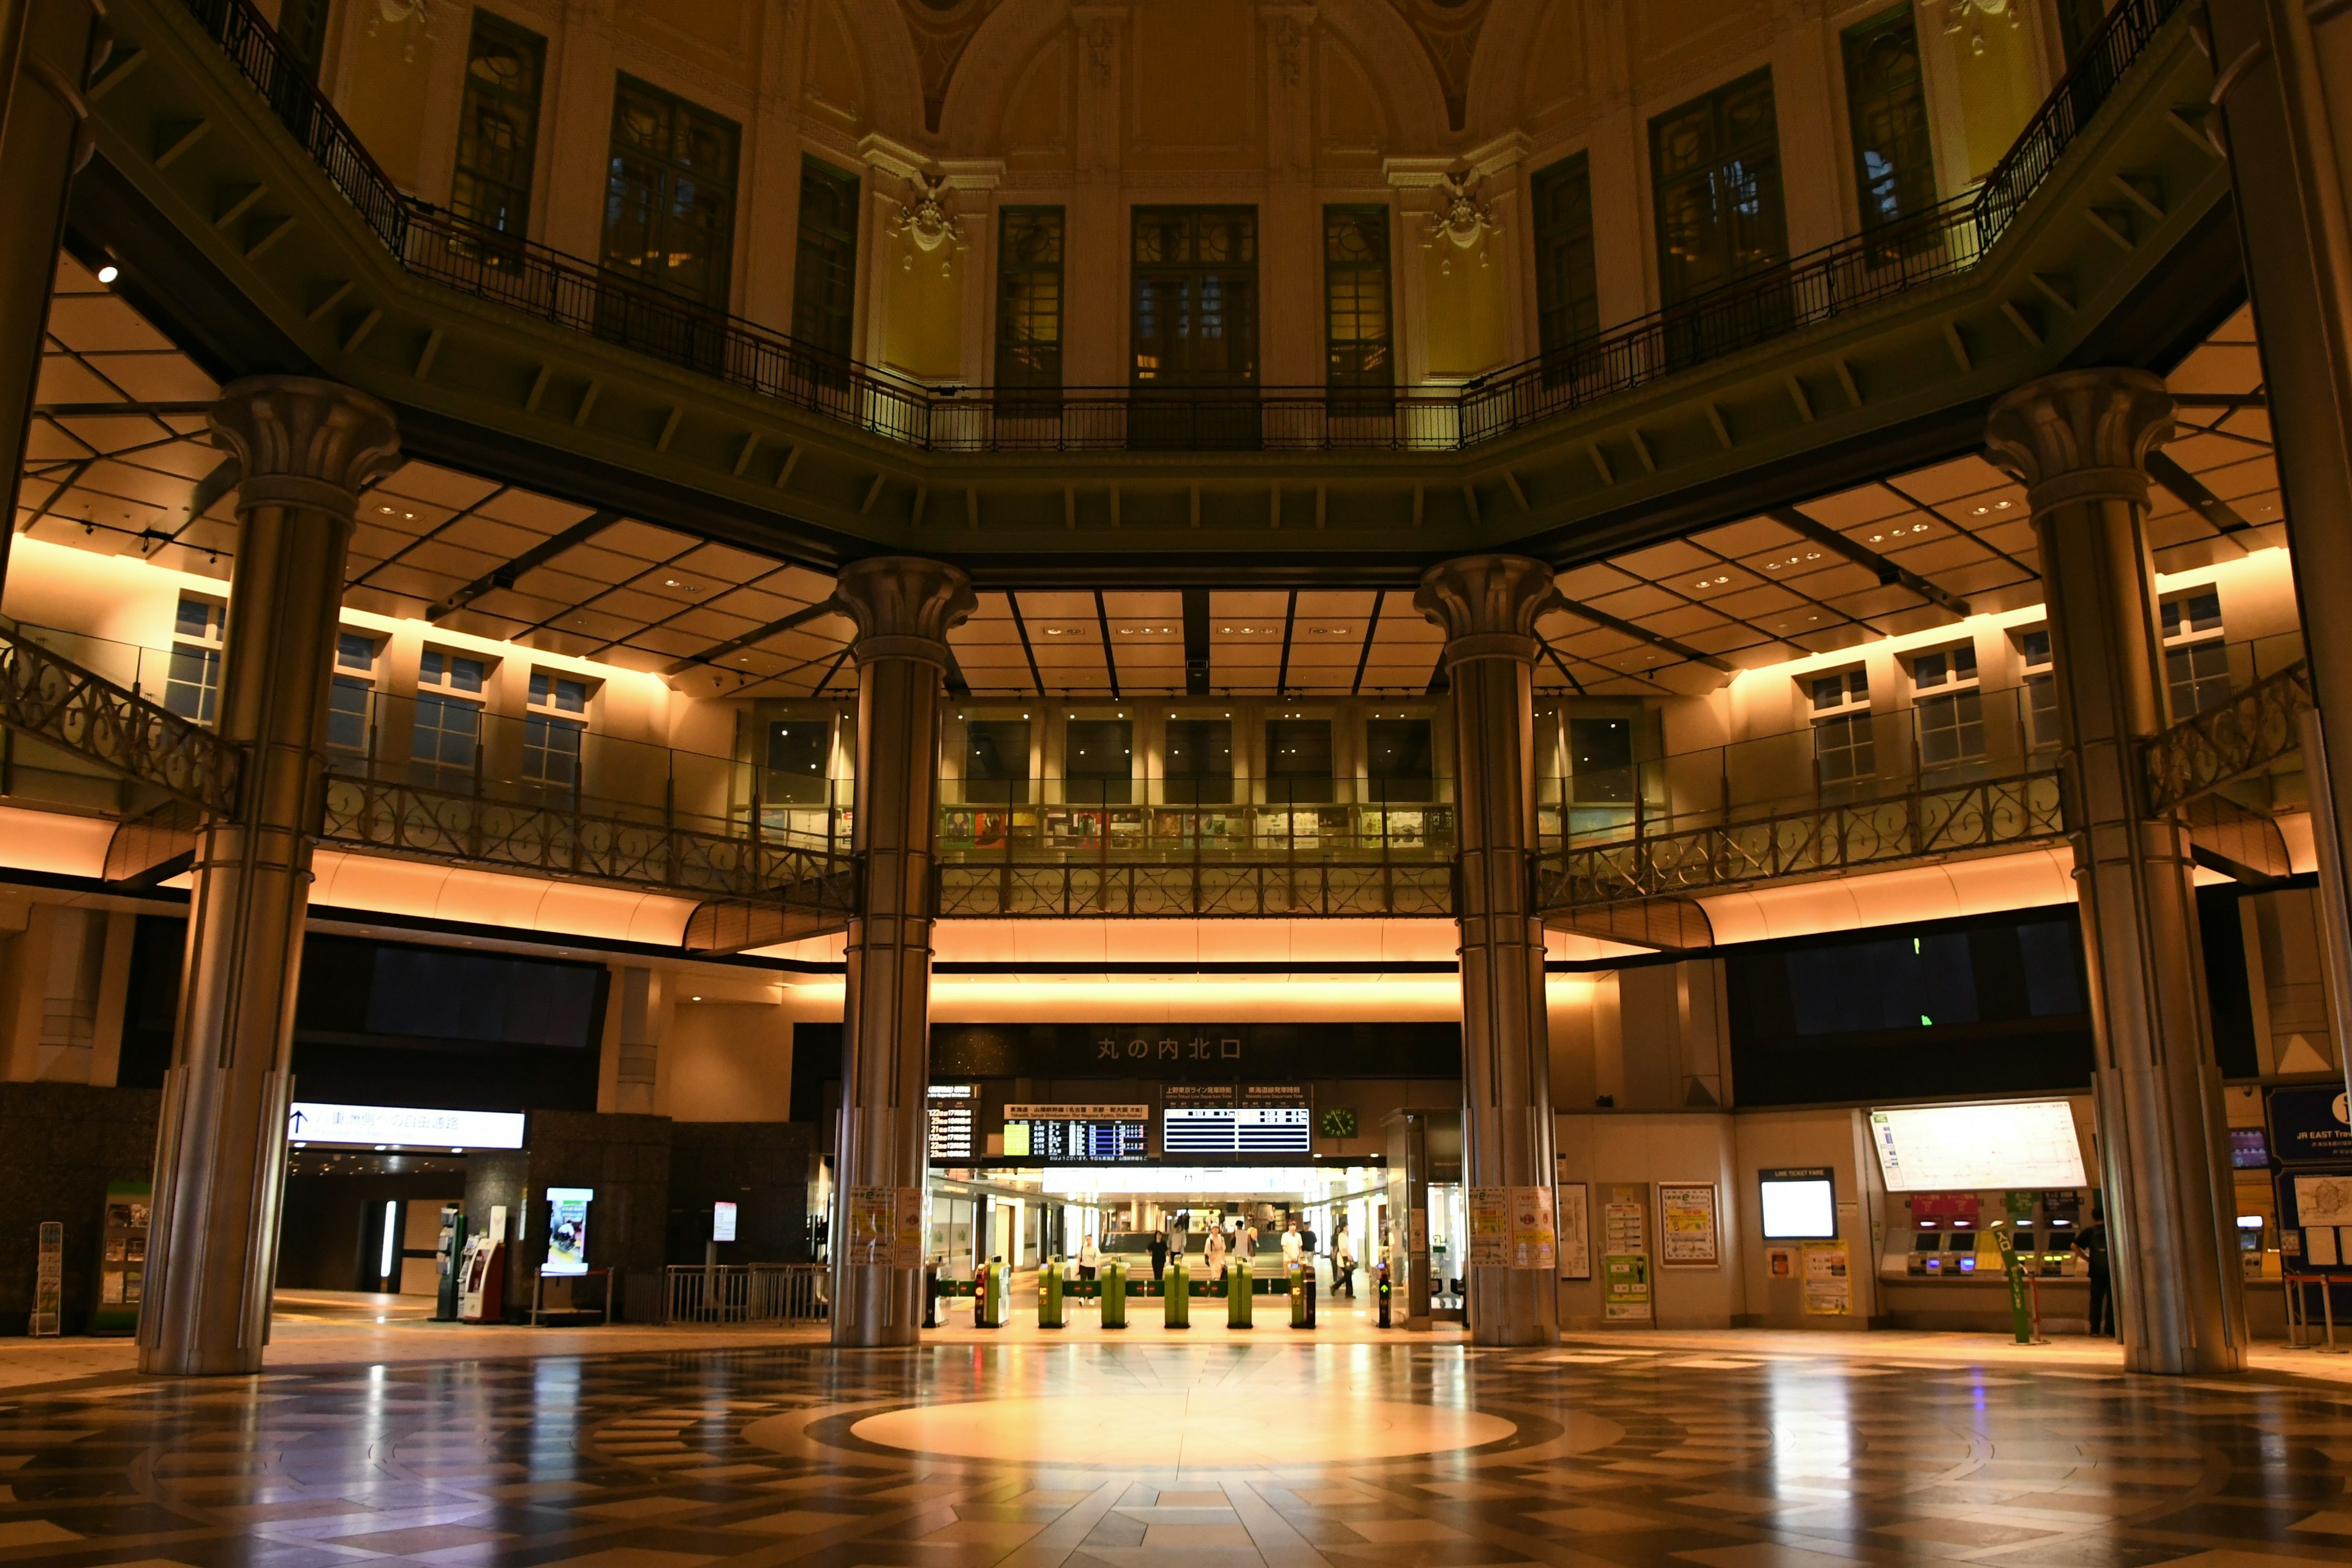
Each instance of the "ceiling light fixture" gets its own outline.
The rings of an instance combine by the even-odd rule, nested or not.
[[[119,276],[119,269],[112,262],[100,266],[97,273],[97,279],[102,284],[111,284]]]

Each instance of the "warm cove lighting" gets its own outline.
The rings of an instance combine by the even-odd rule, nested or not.
[[[1051,975],[934,976],[929,1003],[934,1022],[1071,1019],[1245,1018],[1276,1015],[1292,1020],[1312,1016],[1327,1020],[1455,1021],[1461,1016],[1461,982],[1456,975],[1306,975],[1115,977]],[[785,985],[786,1001],[803,1017],[842,1006],[844,981],[826,977]],[[1550,976],[1547,993],[1554,1005],[1588,1001],[1593,985],[1589,975]]]

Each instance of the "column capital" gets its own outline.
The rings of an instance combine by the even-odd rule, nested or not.
[[[392,472],[400,463],[397,426],[390,410],[375,399],[341,384],[306,377],[274,375],[242,379],[228,385],[208,413],[214,444],[235,457],[240,464],[239,509],[268,504],[308,505],[351,517],[359,493],[365,485]]]
[[[1448,668],[1473,658],[1507,658],[1532,664],[1540,653],[1534,629],[1536,621],[1558,598],[1552,569],[1541,561],[1521,556],[1489,554],[1456,558],[1428,569],[1414,597],[1414,606],[1446,633],[1444,660]]]
[[[2084,500],[2123,500],[2145,505],[2150,482],[2144,465],[2148,452],[2172,436],[2174,403],[2162,380],[2150,373],[2127,368],[2097,368],[2061,373],[2018,386],[1999,399],[1988,417],[1986,440],[1991,460],[2027,486],[2029,508],[2037,514],[2050,508]]]
[[[859,560],[843,568],[836,580],[835,601],[856,626],[852,654],[860,668],[876,659],[912,658],[947,668],[949,659],[945,633],[969,617],[978,605],[967,574],[956,566],[919,557],[884,556]]]

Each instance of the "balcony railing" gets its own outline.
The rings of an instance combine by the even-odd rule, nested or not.
[[[422,278],[915,447],[937,451],[1465,449],[1552,416],[1745,350],[1973,268],[2011,223],[2182,0],[2126,0],[1979,188],[1899,224],[1838,242],[1453,390],[1395,392],[1307,387],[1175,391],[1134,387],[966,390],[929,385],[810,345],[541,246],[436,209],[400,192],[249,0],[180,0],[401,266]]]
[[[143,785],[204,811],[225,814],[236,808],[241,760],[239,752],[213,734],[51,647],[24,628],[0,626],[0,720],[13,734],[26,735],[64,763],[64,776],[107,774]],[[7,772],[15,772],[14,744],[6,756]]]

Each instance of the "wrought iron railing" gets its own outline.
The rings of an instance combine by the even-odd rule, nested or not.
[[[400,192],[248,0],[180,0],[403,267],[418,276],[913,447],[940,451],[1323,449],[1458,450],[1972,268],[2013,220],[2182,0],[2125,0],[1979,189],[1895,225],[1847,238],[1447,392],[1324,387],[940,389],[835,354],[547,247],[438,210]]]
[[[1623,843],[1575,847],[1538,861],[1538,905],[1545,910],[1571,910],[1620,901],[1717,891],[1769,879],[1839,873],[1897,861],[2015,847],[2063,837],[2065,826],[2058,773],[2047,770],[2004,779],[1645,837]]]
[[[941,865],[935,868],[938,913],[943,918],[1255,917],[1318,917],[1450,916],[1454,913],[1451,864],[1288,861],[1250,864],[1075,864]]]
[[[134,782],[153,787],[204,811],[226,815],[236,807],[241,760],[239,750],[202,727],[11,631],[0,630],[0,723]]]
[[[2278,671],[2237,694],[2230,702],[2176,723],[2147,742],[2141,757],[2148,810],[2158,813],[2168,812],[2214,788],[2265,768],[2302,747],[2301,715],[2315,705],[2310,668],[2306,659]]]
[[[846,858],[824,851],[583,814],[560,805],[515,804],[347,775],[329,776],[322,841],[375,851],[652,888],[718,899],[778,900],[809,906],[845,924],[852,884]]]

